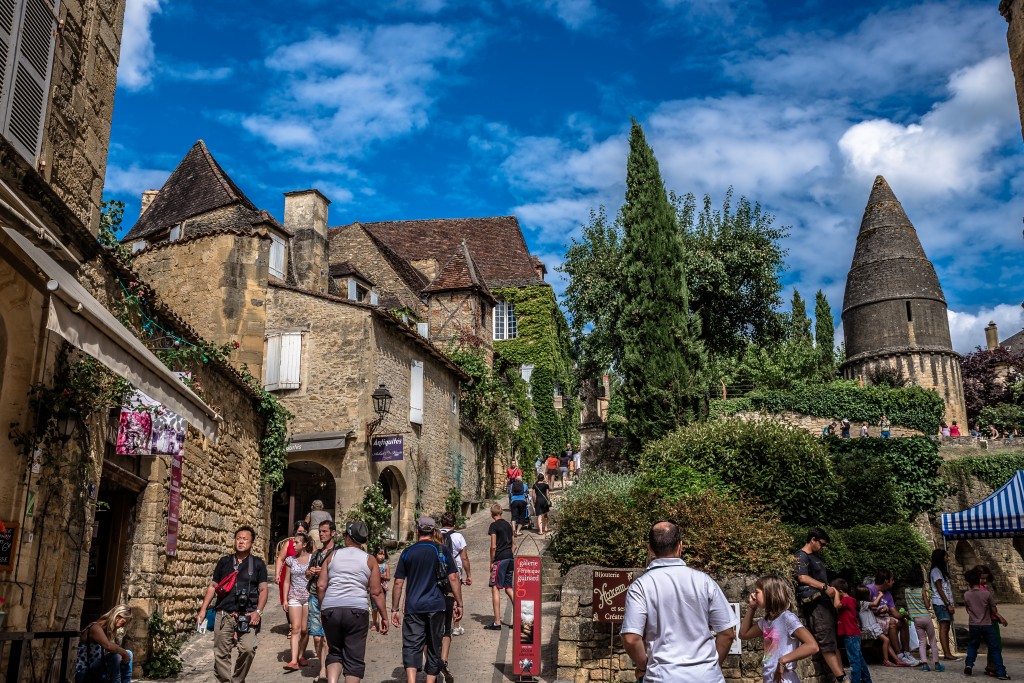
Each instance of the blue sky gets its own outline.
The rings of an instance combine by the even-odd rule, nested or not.
[[[137,218],[140,191],[159,187],[194,141],[201,138],[254,203],[281,218],[284,192],[316,186],[332,200],[330,222],[517,214],[531,247],[553,271],[591,208],[606,204],[613,213],[622,202],[630,116],[642,122],[670,190],[711,194],[717,204],[729,186],[771,210],[780,225],[790,226],[786,299],[797,286],[805,298],[824,288],[838,317],[861,214],[875,174],[886,175],[937,266],[949,305],[955,347],[964,352],[983,342],[987,320],[996,319],[1004,337],[1024,327],[1024,242],[1022,238],[1024,150],[1002,19],[996,1],[850,2],[754,0],[503,0],[294,0],[286,5],[258,0],[240,4],[128,0],[105,195],[127,202],[126,226]]]

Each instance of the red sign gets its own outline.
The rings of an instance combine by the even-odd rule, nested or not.
[[[540,557],[517,557],[515,561],[514,584],[513,648],[514,664],[513,673],[519,675],[539,676],[541,672],[541,608],[542,566]]]
[[[626,596],[629,586],[642,570],[615,570],[595,569],[593,576],[593,622],[606,622],[621,623],[624,619]]]
[[[182,469],[183,452],[180,452],[171,456],[171,474],[169,488],[169,500],[167,522],[167,531],[166,552],[167,556],[177,556],[177,550],[181,493]]]

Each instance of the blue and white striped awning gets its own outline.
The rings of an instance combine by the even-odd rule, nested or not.
[[[1000,538],[1024,536],[1024,470],[1018,470],[1006,484],[976,505],[960,512],[942,514],[942,530],[943,536],[950,539],[965,538]]]

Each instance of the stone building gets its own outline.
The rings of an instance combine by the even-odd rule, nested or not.
[[[145,299],[146,320],[158,319],[161,333],[186,348],[201,348],[206,343],[153,293],[132,269],[97,241],[125,2],[14,0],[0,16],[0,93],[0,353],[0,511],[0,593],[6,613],[4,631],[20,632],[78,631],[80,625],[120,602],[131,602],[137,614],[128,637],[141,662],[147,656],[147,619],[158,606],[171,620],[190,618],[216,558],[225,551],[234,526],[245,521],[266,529],[265,490],[260,481],[260,438],[264,425],[255,392],[235,369],[218,361],[174,368],[192,373],[187,385],[158,356],[162,342],[142,329],[127,292]],[[183,451],[172,476],[170,456],[116,454],[121,380],[144,392],[188,423]],[[31,639],[22,679],[50,679],[59,665],[59,641]],[[175,548],[170,514],[176,505],[181,537]],[[172,502],[168,484],[181,475],[180,499]],[[18,680],[15,669],[5,679]]]
[[[135,251],[135,265],[165,299],[179,307],[187,321],[211,340],[240,343],[235,362],[246,364],[296,417],[290,422],[289,464],[284,487],[273,496],[272,531],[275,538],[287,534],[294,520],[305,517],[313,500],[321,499],[329,511],[342,518],[361,499],[366,486],[380,481],[393,508],[393,532],[400,539],[410,534],[416,511],[440,511],[452,487],[468,505],[480,499],[480,477],[474,434],[460,420],[461,383],[469,378],[435,345],[407,311],[419,303],[415,295],[392,284],[408,280],[423,285],[415,271],[394,257],[379,268],[367,268],[359,261],[328,258],[328,199],[316,189],[285,193],[283,225],[251,203],[200,141],[191,149],[158,192],[147,192],[147,207],[123,241]],[[378,421],[371,394],[383,384],[393,397],[389,413]]]
[[[847,280],[842,316],[847,358],[841,369],[847,379],[869,381],[873,373],[885,368],[894,370],[916,385],[935,390],[946,404],[945,420],[966,425],[966,413],[958,354],[953,352],[948,323],[946,302],[934,268],[926,256],[913,225],[885,179],[877,176],[862,219],[852,264]]]

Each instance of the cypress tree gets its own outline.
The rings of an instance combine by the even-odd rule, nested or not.
[[[820,357],[820,366],[824,375],[829,377],[835,373],[834,339],[835,334],[834,327],[834,322],[830,306],[826,297],[822,291],[818,290],[816,295],[814,331],[815,335],[815,344]]]
[[[791,302],[791,312],[790,341],[797,343],[805,343],[810,346],[812,340],[811,333],[811,322],[807,316],[806,305],[799,293],[795,288]]]
[[[699,323],[690,310],[684,269],[683,244],[675,212],[667,197],[657,161],[639,125],[633,120],[628,161],[626,200],[622,210],[623,235],[617,322],[620,352],[619,365],[623,378],[622,391],[627,422],[625,434],[630,452],[637,453],[644,442],[660,438],[694,416],[699,394],[697,376],[702,360],[702,347],[699,341]]]

